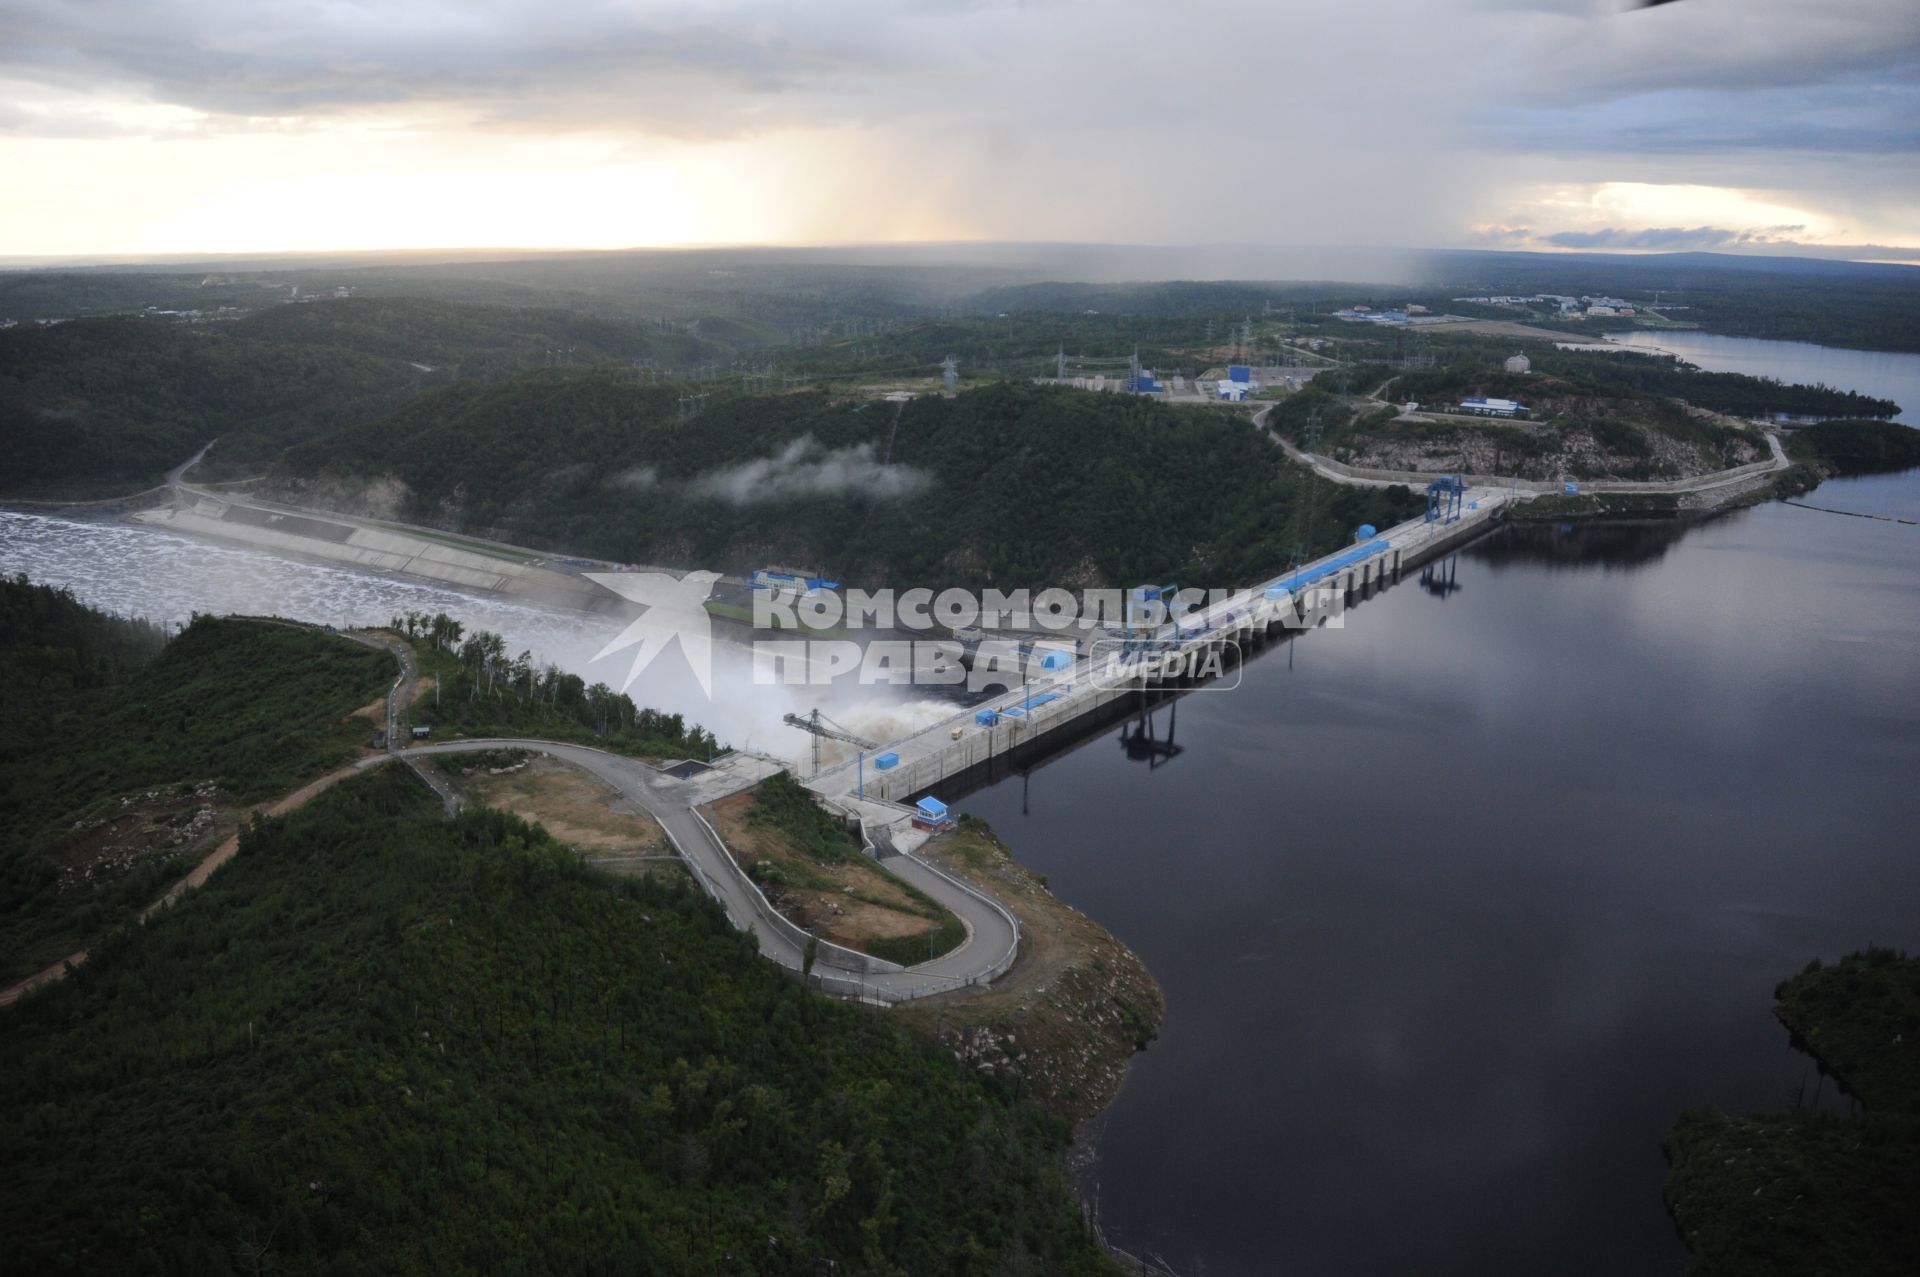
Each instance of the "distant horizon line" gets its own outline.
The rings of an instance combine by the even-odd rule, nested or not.
[[[952,239],[807,242],[710,242],[663,245],[591,246],[569,245],[412,246],[369,248],[296,248],[221,251],[48,254],[0,254],[0,271],[76,269],[151,268],[170,265],[198,267],[227,262],[266,262],[309,259],[355,259],[371,261],[429,257],[447,262],[522,257],[704,254],[709,253],[807,253],[963,250],[972,253],[995,249],[1064,252],[1278,252],[1352,254],[1488,254],[1537,257],[1647,259],[1668,257],[1705,256],[1738,261],[1848,262],[1863,265],[1920,266],[1920,246],[1882,245],[1776,245],[1777,251],[1718,248],[1599,248],[1565,247],[1290,245],[1239,242],[1210,244],[1086,241]]]

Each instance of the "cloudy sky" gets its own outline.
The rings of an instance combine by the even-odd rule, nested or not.
[[[1629,11],[1624,0],[1192,0],[1185,4],[938,0],[742,0],[664,5],[643,0],[0,0],[0,255],[133,254],[345,248],[994,240],[1795,251],[1920,261],[1920,0],[1694,0]]]

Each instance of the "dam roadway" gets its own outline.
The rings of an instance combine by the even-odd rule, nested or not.
[[[1076,655],[1073,665],[966,709],[883,746],[869,756],[824,770],[806,783],[822,796],[872,807],[904,803],[945,783],[959,790],[1017,753],[1031,757],[1049,734],[1091,725],[1094,713],[1146,691],[1192,686],[1191,663],[1281,627],[1299,632],[1341,617],[1346,603],[1398,579],[1402,572],[1438,556],[1483,533],[1501,510],[1536,494],[1507,487],[1467,487],[1461,495],[1459,516],[1451,521],[1412,519],[1369,539],[1385,547],[1358,562],[1335,567],[1345,551],[1231,593],[1182,617],[1178,631],[1162,626],[1159,641],[1165,648],[1118,672],[1089,652]],[[889,754],[897,759],[883,770],[873,760]]]
[[[1303,631],[1340,616],[1346,603],[1397,580],[1401,573],[1437,557],[1486,531],[1503,510],[1561,488],[1562,484],[1488,476],[1452,476],[1463,483],[1456,518],[1408,520],[1370,539],[1386,544],[1382,553],[1328,572],[1344,551],[1246,588],[1182,618],[1180,629],[1162,634],[1201,631],[1190,638],[1168,637],[1169,653],[1126,678],[1095,677],[1095,662],[1086,654],[1077,655],[1073,668],[1044,676],[878,748],[871,757],[896,757],[884,771],[865,757],[821,772],[807,783],[822,795],[874,805],[905,802],[942,784],[963,790],[1017,753],[1032,759],[1047,734],[1095,724],[1094,713],[1144,691],[1193,685],[1195,679],[1161,678],[1176,654],[1189,660],[1281,627]],[[1580,482],[1585,493],[1700,493],[1758,485],[1791,465],[1775,434],[1768,431],[1768,458],[1719,472],[1675,480]],[[1422,486],[1446,475],[1360,471],[1296,449],[1276,433],[1265,433],[1290,459],[1337,483],[1358,486]],[[1283,589],[1303,574],[1317,578],[1303,588]],[[1253,425],[1264,432],[1268,407],[1253,415]]]

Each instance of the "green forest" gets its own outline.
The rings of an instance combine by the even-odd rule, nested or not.
[[[1797,458],[1816,460],[1833,473],[1845,475],[1886,472],[1920,466],[1920,431],[1903,424],[1872,420],[1868,421],[1828,421],[1794,430],[1787,437],[1788,452]]]
[[[488,386],[457,387],[413,403],[388,419],[294,449],[280,468],[278,490],[297,500],[308,478],[397,476],[412,493],[405,517],[457,530],[614,560],[747,571],[775,560],[815,566],[852,585],[998,586],[1124,584],[1180,577],[1228,586],[1260,578],[1301,550],[1311,555],[1343,545],[1361,522],[1387,526],[1418,508],[1406,491],[1340,488],[1290,464],[1242,415],[1225,409],[1172,407],[1140,398],[1007,382],[900,405],[839,401],[819,391],[716,398],[694,419],[681,421],[676,390],[610,370],[551,370]]]
[[[1505,372],[1487,365],[1463,363],[1399,372],[1376,364],[1326,370],[1274,408],[1268,423],[1290,441],[1304,445],[1313,433],[1318,451],[1339,459],[1359,458],[1366,465],[1370,449],[1409,446],[1427,455],[1470,446],[1484,459],[1480,466],[1463,462],[1464,469],[1534,478],[1572,477],[1641,480],[1672,478],[1681,472],[1670,457],[1674,444],[1698,458],[1697,472],[1734,467],[1767,454],[1755,433],[1692,413],[1669,397],[1572,374]],[[1469,394],[1513,398],[1529,405],[1531,422],[1399,420],[1399,408],[1356,397],[1364,393],[1414,402],[1439,413]]]
[[[1657,254],[1568,254],[1454,252],[1431,255],[1432,277],[1448,282],[1434,294],[1440,301],[1458,294],[1512,293],[1609,294],[1646,304],[1658,294],[1664,313],[1731,335],[1873,350],[1920,352],[1920,297],[1914,268],[1897,264],[1752,257],[1692,252]],[[1634,319],[1611,321],[1613,327],[1634,327]]]
[[[133,914],[187,867],[178,858],[159,854],[76,878],[88,831],[137,804],[209,784],[222,802],[247,803],[274,796],[353,758],[364,743],[368,722],[347,717],[382,694],[394,675],[391,655],[306,628],[264,621],[200,617],[168,643],[156,628],[100,615],[62,592],[18,578],[0,583],[0,673],[6,731],[0,735],[0,981],[37,970]]]
[[[1692,1277],[1794,1277],[1815,1272],[1880,1277],[1910,1274],[1920,1245],[1920,1054],[1920,960],[1892,950],[1872,947],[1827,966],[1818,959],[1775,989],[1776,1015],[1820,1067],[1815,1095],[1802,1094],[1788,1111],[1733,1115],[1711,1109],[1685,1114],[1667,1139],[1667,1201],[1693,1255]],[[1844,1114],[1819,1105],[1817,1092],[1836,1085],[1855,1101]]]
[[[1083,1224],[1060,1163],[1067,1127],[874,1013],[823,1001],[782,977],[711,903],[680,884],[599,875],[537,827],[483,808],[446,821],[430,792],[392,768],[341,784],[298,812],[253,827],[234,861],[178,906],[100,946],[76,975],[0,1013],[0,1144],[9,1167],[0,1187],[10,1266],[37,1273],[121,1271],[482,1273],[1063,1274],[1115,1272]]]
[[[407,724],[432,728],[435,738],[520,737],[577,742],[646,758],[711,760],[723,749],[712,733],[678,715],[638,706],[626,695],[597,682],[592,684],[549,663],[536,664],[530,651],[510,654],[501,635],[485,630],[472,630],[443,613],[430,616],[416,613],[394,618],[392,628],[412,641],[421,672],[435,684],[407,711]]]
[[[134,317],[112,317],[0,331],[0,436],[7,440],[9,462],[5,496],[43,497],[111,495],[150,486],[217,436],[222,439],[206,475],[258,468],[291,441],[378,416],[424,386],[426,376],[405,362],[341,349],[247,340],[229,326],[190,326]]]
[[[220,441],[195,478],[257,475],[289,444],[377,419],[423,390],[462,381],[495,379],[548,364],[641,363],[666,367],[715,358],[724,348],[700,339],[627,320],[616,321],[552,310],[456,305],[418,298],[350,298],[273,306],[230,322],[186,324],[159,317],[112,316],[0,330],[0,436],[8,441],[10,466],[4,495],[26,497],[99,496],[150,486],[217,436]]]
[[[1742,374],[1704,371],[1669,355],[1629,351],[1609,352],[1560,349],[1551,343],[1502,341],[1454,336],[1434,343],[1433,353],[1443,361],[1438,368],[1400,372],[1393,382],[1392,398],[1425,401],[1480,392],[1473,387],[1496,380],[1524,401],[1528,382],[1548,378],[1587,389],[1589,393],[1674,398],[1696,407],[1742,417],[1795,416],[1847,418],[1891,417],[1902,409],[1892,401],[1826,387],[1793,384]],[[1526,378],[1516,378],[1498,371],[1505,357],[1522,352],[1532,365]]]

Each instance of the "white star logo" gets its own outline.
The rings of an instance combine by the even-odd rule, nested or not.
[[[697,570],[679,578],[660,572],[604,573],[584,574],[591,580],[633,602],[643,605],[647,610],[595,655],[595,661],[631,645],[639,647],[620,690],[625,692],[656,657],[678,641],[703,692],[711,700],[711,619],[703,606],[720,574]]]

